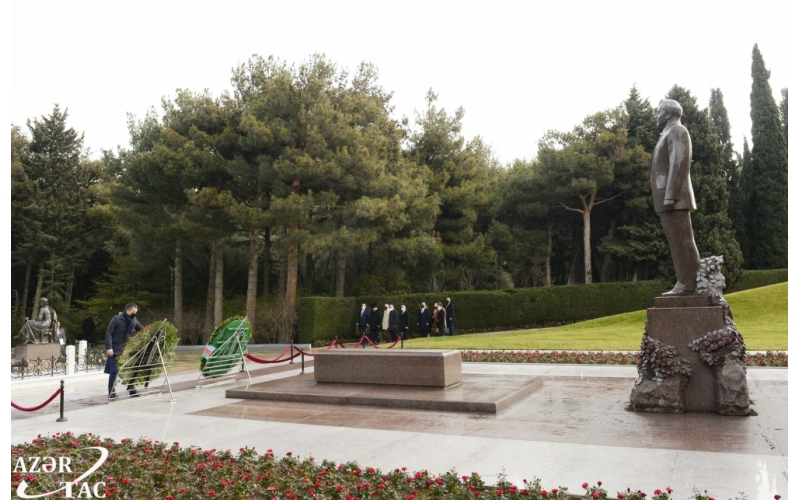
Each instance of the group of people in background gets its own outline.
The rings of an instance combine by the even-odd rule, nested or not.
[[[395,342],[400,338],[407,341],[410,336],[410,314],[405,304],[401,305],[399,311],[391,304],[384,304],[384,309],[382,313],[378,311],[378,304],[373,304],[369,310],[366,303],[362,303],[358,316],[358,327],[361,338],[368,337],[373,344],[379,344],[381,331],[387,331],[391,342]],[[432,312],[425,302],[420,303],[420,310],[418,316],[419,333],[421,337],[430,337],[431,332],[435,335],[448,335],[453,336],[455,332],[455,307],[450,297],[447,297],[445,306],[439,302],[435,303]]]

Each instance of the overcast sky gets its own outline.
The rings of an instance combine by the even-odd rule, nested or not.
[[[254,54],[271,55],[298,64],[317,51],[325,54],[339,65],[354,69],[362,59],[378,65],[382,85],[392,92],[397,117],[422,109],[427,88],[439,93],[439,103],[452,113],[460,105],[466,110],[463,132],[468,138],[480,134],[502,162],[535,157],[537,142],[548,129],[568,130],[589,114],[620,104],[633,84],[655,105],[675,83],[688,88],[705,108],[712,88],[721,88],[729,114],[736,148],[741,151],[742,138],[750,134],[749,106],[751,49],[757,42],[772,74],[770,82],[777,99],[788,84],[788,2],[768,0],[747,3],[682,1],[648,2],[529,1],[525,2],[360,2],[339,0],[326,2],[281,1],[277,2],[146,2],[15,2],[7,7],[6,27],[8,63],[6,109],[12,123],[24,125],[27,119],[51,112],[54,102],[69,109],[71,126],[85,133],[86,144],[94,151],[128,145],[126,112],[140,116],[178,88],[219,93],[229,88],[231,69]]]

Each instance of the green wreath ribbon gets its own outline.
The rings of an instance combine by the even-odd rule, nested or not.
[[[240,316],[235,316],[226,319],[215,328],[208,342],[200,361],[200,369],[203,375],[208,378],[220,377],[228,373],[236,364],[247,347],[251,337],[252,330],[250,321]],[[226,343],[238,331],[244,334],[240,349],[239,343],[233,342]],[[207,361],[214,361],[208,366]]]
[[[159,363],[147,368],[140,369],[139,367],[146,364],[155,348],[154,336],[161,327],[163,333],[159,336],[158,344],[164,359],[164,364],[169,367],[175,358],[174,350],[179,341],[177,328],[167,321],[159,321],[146,326],[127,341],[117,361],[119,367],[125,367],[119,371],[124,384],[135,385],[141,385],[155,380],[163,371],[163,366]],[[130,361],[129,365],[125,366]]]

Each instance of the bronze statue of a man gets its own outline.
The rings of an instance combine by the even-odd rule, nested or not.
[[[655,211],[659,216],[667,238],[677,277],[677,282],[672,290],[663,294],[665,296],[677,296],[693,294],[700,260],[693,233],[690,212],[696,209],[696,205],[690,175],[690,168],[692,156],[692,144],[687,128],[681,124],[682,108],[677,101],[669,99],[661,102],[657,112],[657,123],[663,130],[653,152],[651,166],[651,187]]]
[[[19,333],[18,337],[23,339],[25,344],[38,344],[55,342],[58,335],[58,325],[57,316],[55,310],[49,306],[47,298],[40,298],[40,309],[36,320],[30,319],[25,321]]]

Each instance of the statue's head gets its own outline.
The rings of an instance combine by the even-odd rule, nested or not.
[[[44,307],[48,305],[48,299],[43,297],[40,300],[40,307]]]
[[[678,118],[682,117],[683,109],[678,101],[671,99],[666,99],[660,103],[657,113],[657,122],[659,127],[663,126],[672,118]]]

